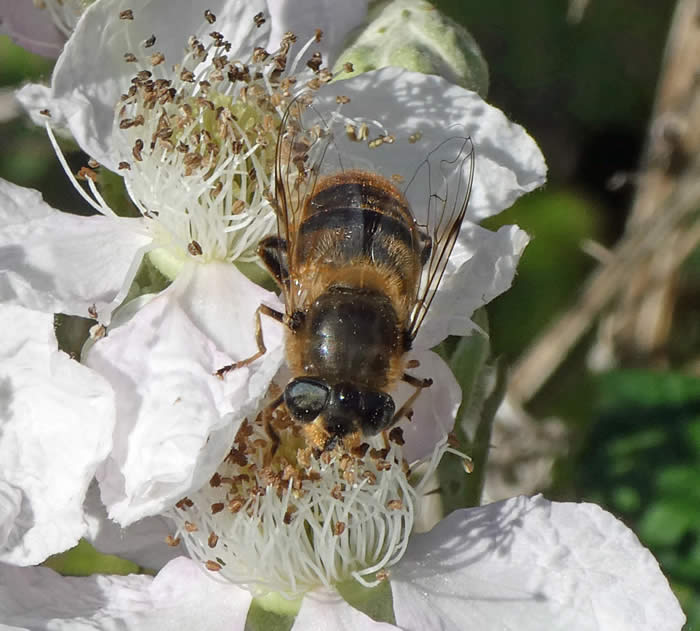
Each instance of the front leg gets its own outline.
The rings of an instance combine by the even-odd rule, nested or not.
[[[262,326],[261,321],[261,314],[264,314],[275,319],[281,323],[285,323],[285,315],[263,304],[261,304],[257,309],[255,313],[255,334],[258,351],[249,357],[225,366],[217,370],[214,374],[223,379],[224,375],[228,372],[248,365],[256,360],[266,353],[266,348],[264,343]]]
[[[412,411],[412,407],[420,393],[423,389],[429,387],[433,384],[433,380],[429,378],[425,379],[420,379],[406,373],[404,373],[401,380],[415,387],[415,390],[412,394],[395,414],[392,420],[392,425],[396,423],[404,416],[410,419],[409,415]]]

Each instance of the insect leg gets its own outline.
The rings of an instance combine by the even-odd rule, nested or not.
[[[412,394],[395,414],[392,420],[392,424],[394,424],[400,420],[403,416],[410,418],[409,415],[412,411],[412,406],[422,390],[422,389],[432,386],[433,380],[429,378],[425,379],[420,379],[406,373],[404,373],[401,380],[415,387],[415,390]]]
[[[274,456],[281,443],[281,440],[279,435],[272,423],[272,417],[273,413],[282,403],[284,399],[283,395],[281,395],[266,406],[262,413],[264,420],[264,428],[267,435],[270,439],[272,444],[269,455],[270,459]]]
[[[420,379],[406,373],[403,373],[401,380],[413,386],[419,390],[424,388],[429,387],[433,384],[433,380],[429,378],[425,379]]]
[[[245,366],[256,360],[266,353],[266,348],[264,343],[262,326],[261,321],[261,314],[267,315],[282,323],[285,323],[285,315],[263,304],[261,304],[257,309],[255,313],[255,334],[258,351],[249,357],[225,366],[216,371],[215,375],[221,378],[228,372]]]

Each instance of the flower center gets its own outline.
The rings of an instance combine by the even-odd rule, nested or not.
[[[254,422],[244,421],[227,458],[203,488],[178,502],[171,514],[178,524],[178,536],[183,538],[192,556],[202,562],[208,570],[259,595],[276,591],[292,599],[318,586],[329,586],[353,578],[367,586],[373,586],[386,577],[385,570],[402,558],[413,525],[415,502],[422,489],[409,482],[409,467],[402,455],[402,433],[397,427],[387,435],[375,437],[348,451],[339,447],[322,453],[306,446],[300,426],[291,421],[283,406],[273,412],[262,412]],[[435,466],[447,447],[441,444],[431,462]]]
[[[242,263],[260,263],[255,250],[261,238],[274,230],[276,219],[272,205],[275,150],[281,119],[298,83],[300,88],[319,87],[331,78],[330,73],[316,65],[304,67],[298,74],[294,74],[299,58],[316,40],[309,42],[288,66],[288,54],[296,37],[287,33],[275,54],[257,47],[246,61],[234,60],[227,54],[232,46],[216,31],[209,34],[206,44],[194,37],[189,38],[184,59],[170,73],[162,53],[149,51],[140,59],[130,52],[125,55],[126,62],[141,64],[118,108],[115,135],[121,161],[119,165],[132,199],[144,217],[151,220],[150,228],[160,249],[151,257],[170,278],[189,256],[205,262],[213,260]],[[164,251],[174,265],[174,269],[163,269]],[[153,50],[156,41],[152,38],[143,45]],[[216,21],[212,13],[205,12],[209,23]]]

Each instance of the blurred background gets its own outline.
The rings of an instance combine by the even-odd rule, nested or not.
[[[486,499],[493,500],[519,493],[543,492],[550,499],[597,502],[626,522],[657,557],[689,616],[688,629],[700,629],[700,221],[700,4],[695,0],[540,0],[536,2],[440,0],[434,4],[469,29],[481,47],[490,69],[489,101],[526,128],[541,146],[550,168],[547,187],[526,197],[489,224],[517,223],[533,235],[512,290],[489,305],[490,354],[487,363],[507,367],[506,397],[486,435],[478,433],[474,448],[486,445],[490,460],[484,466]],[[63,175],[43,131],[32,126],[15,108],[11,92],[25,81],[47,79],[53,63],[28,53],[0,35],[0,173],[0,177],[42,191],[47,202],[58,208],[78,210],[83,204]],[[86,161],[85,155],[68,151],[69,162],[76,172]],[[91,571],[90,561],[83,555],[69,571]]]

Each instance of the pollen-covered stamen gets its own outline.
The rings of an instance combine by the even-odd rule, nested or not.
[[[413,524],[416,497],[423,491],[409,482],[409,467],[402,455],[400,431],[393,432],[389,437],[375,437],[348,451],[340,447],[320,453],[307,446],[299,428],[281,407],[266,418],[261,414],[256,421],[243,423],[227,458],[205,487],[179,501],[172,514],[179,524],[177,536],[184,540],[191,554],[219,577],[241,585],[255,593],[277,592],[293,597],[320,586],[327,586],[353,578],[370,587],[378,582],[376,575],[398,561],[404,553]],[[436,463],[448,447],[442,444],[436,448]]]
[[[276,220],[270,200],[272,194],[276,138],[286,105],[299,89],[322,76],[319,85],[330,78],[330,73],[315,63],[294,75],[287,70],[287,58],[295,38],[290,34],[285,35],[278,51],[270,53],[260,48],[251,51],[246,59],[233,59],[229,54],[232,45],[218,31],[211,31],[204,42],[192,36],[188,41],[185,56],[172,70],[153,37],[141,43],[141,50],[126,51],[125,63],[134,64],[135,72],[130,88],[118,106],[115,135],[120,149],[120,167],[132,199],[145,218],[153,219],[152,231],[158,243],[180,259],[191,255],[190,243],[199,243],[198,258],[202,261],[218,260],[246,262],[259,261],[254,251],[260,239],[274,229]],[[203,17],[210,26],[217,19],[210,10]],[[301,49],[303,53],[315,39]]]

